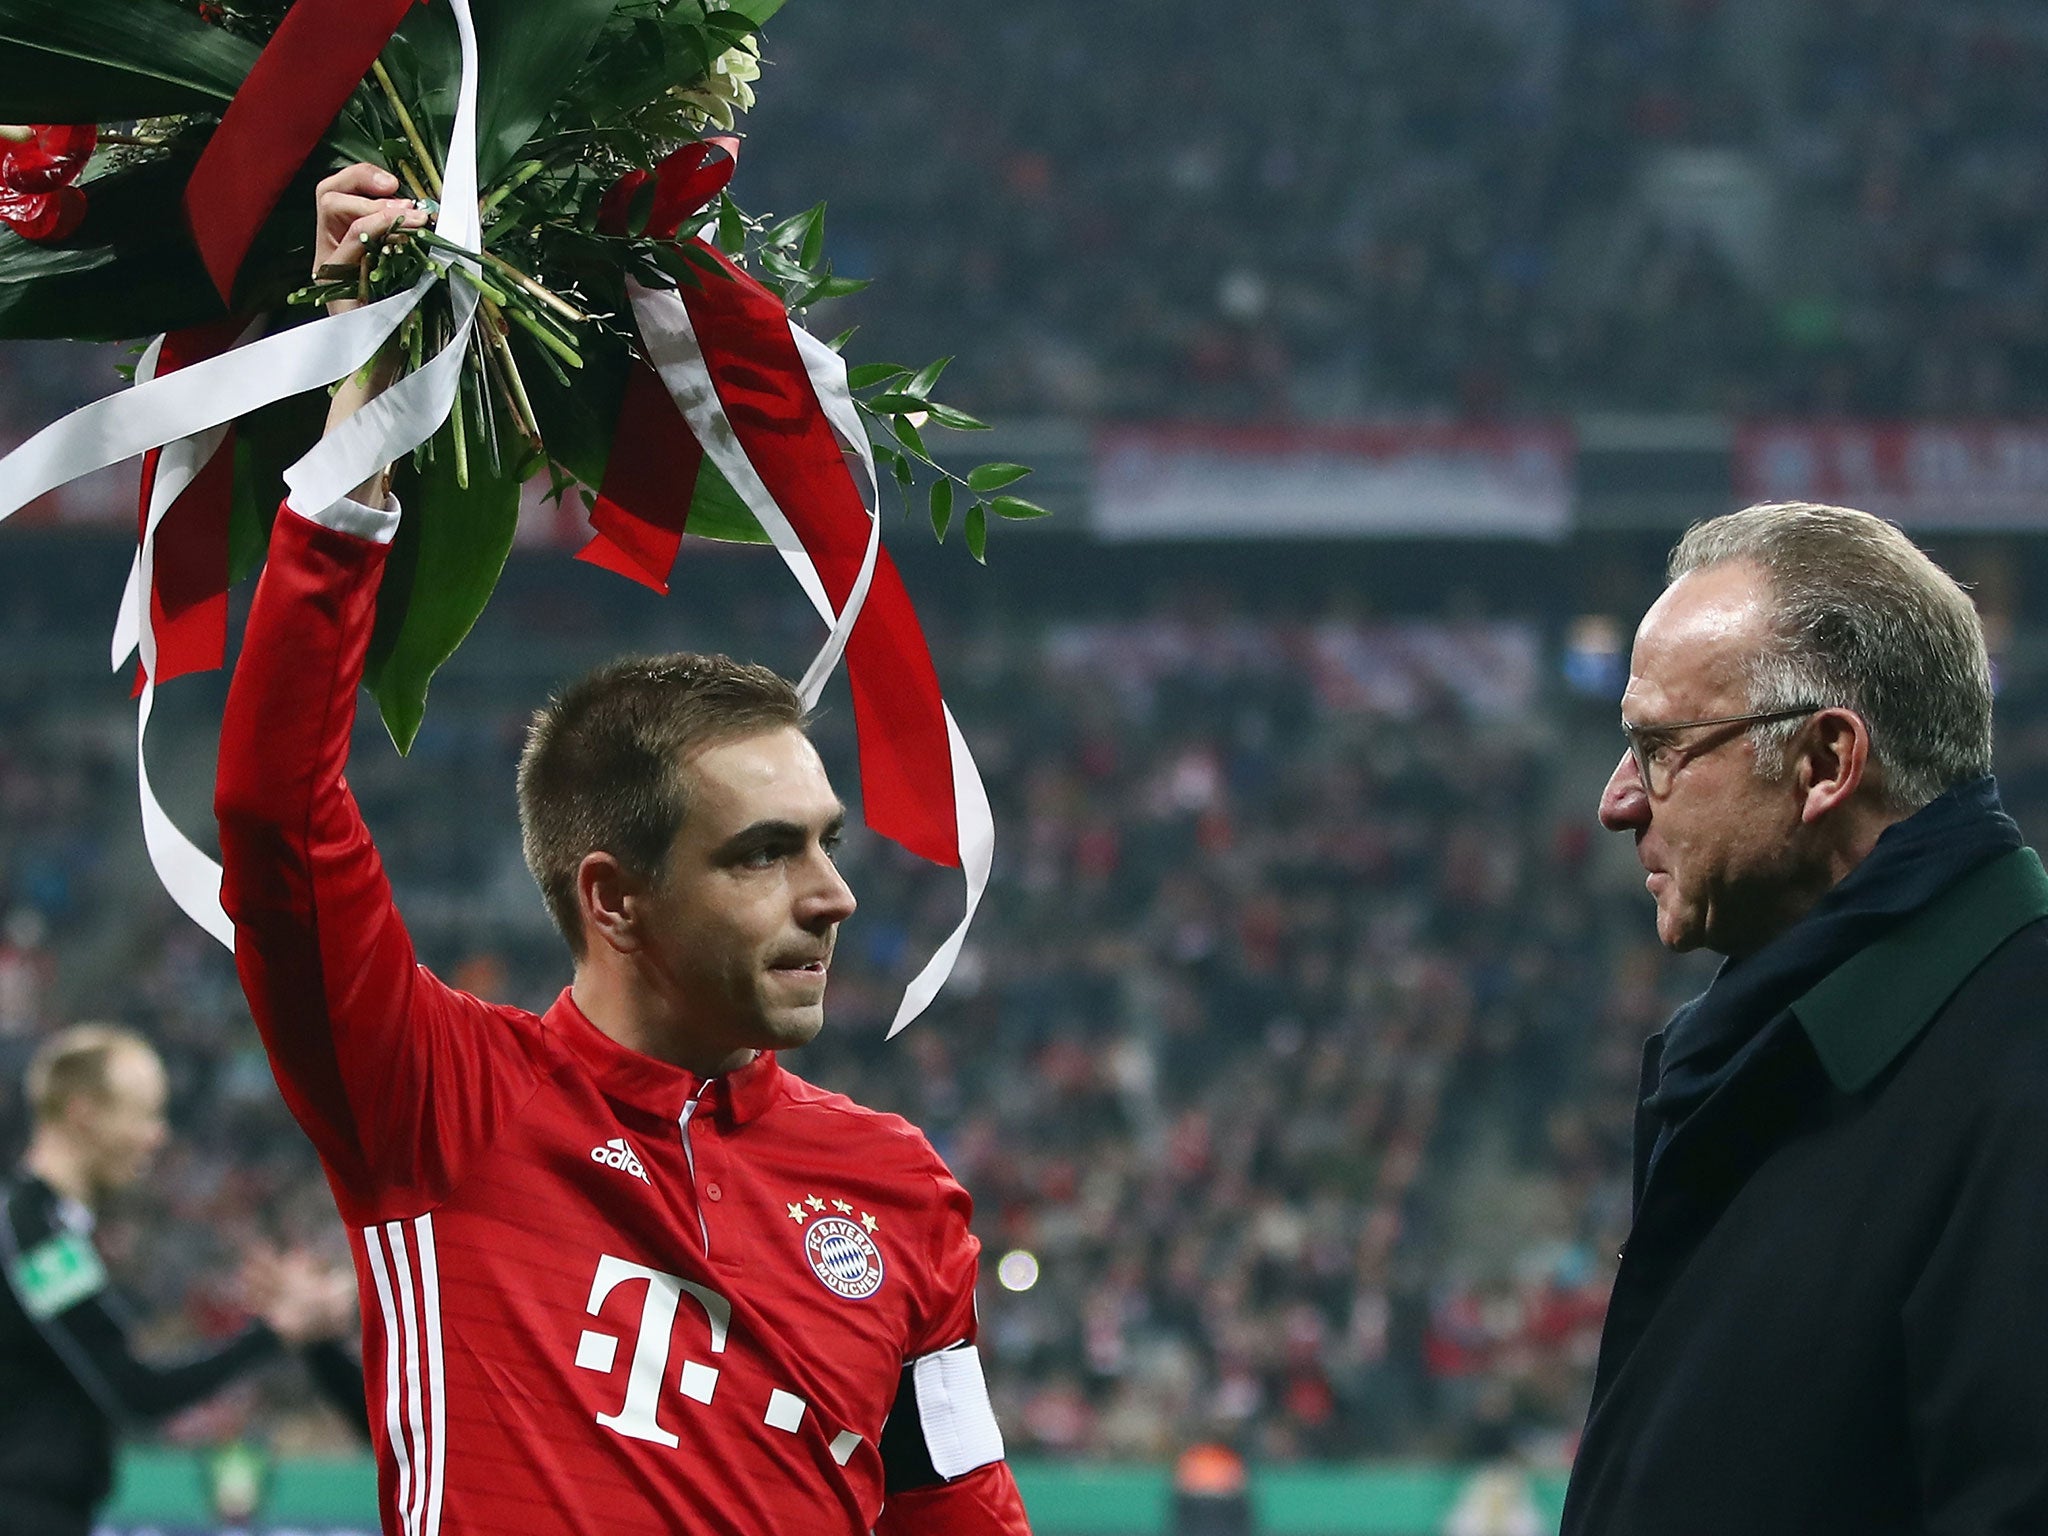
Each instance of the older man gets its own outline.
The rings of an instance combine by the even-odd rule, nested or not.
[[[1589,1419],[1566,1504],[1566,1533],[1704,1535],[2048,1532],[2048,925],[2048,876],[2001,807],[1991,774],[1992,698],[1982,625],[1962,589],[1888,523],[1842,508],[1772,504],[1696,526],[1672,554],[1669,587],[1640,624],[1622,714],[1628,746],[1603,792],[1602,824],[1633,835],[1666,945],[1727,956],[1712,984],[1647,1045],[1637,1131],[1635,1220],[1613,1291]]]

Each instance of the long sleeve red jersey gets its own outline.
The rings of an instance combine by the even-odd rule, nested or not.
[[[413,1536],[524,1532],[624,1536],[688,1533],[1026,1533],[973,1346],[977,1255],[968,1197],[914,1126],[803,1082],[766,1053],[741,1070],[708,1080],[617,1045],[586,1020],[567,991],[540,1017],[452,990],[419,965],[343,773],[384,556],[372,510],[342,503],[337,527],[280,511],[226,709],[217,805],[238,969],[286,1101],[317,1149],[354,1246],[365,1324],[365,1363],[385,1531]]]

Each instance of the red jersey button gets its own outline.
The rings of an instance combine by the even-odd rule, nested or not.
[[[718,1183],[714,1182],[707,1185],[705,1191],[707,1198],[714,1202],[722,1200],[722,1189]]]

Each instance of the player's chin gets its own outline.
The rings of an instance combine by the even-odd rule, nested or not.
[[[763,1008],[759,1021],[762,1037],[759,1048],[781,1050],[793,1049],[810,1043],[820,1032],[824,1023],[824,1004],[821,996],[814,1001],[799,1003],[785,1001]]]

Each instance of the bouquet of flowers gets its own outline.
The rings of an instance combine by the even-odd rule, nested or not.
[[[777,545],[832,631],[804,686],[813,696],[844,653],[853,686],[868,821],[919,854],[969,867],[970,915],[986,872],[986,799],[939,695],[921,633],[878,537],[878,482],[893,479],[906,508],[915,487],[941,541],[959,513],[969,551],[983,560],[989,519],[1044,515],[1010,489],[1028,470],[992,462],[955,474],[929,452],[923,431],[983,425],[932,396],[946,362],[853,366],[800,324],[811,306],[863,287],[825,259],[823,205],[776,221],[748,217],[728,193],[774,0],[0,0],[0,338],[155,339],[135,367],[136,387],[49,427],[0,464],[0,517],[73,476],[146,451],[137,564],[116,641],[140,653],[143,692],[225,654],[225,591],[260,559],[278,483],[301,505],[339,494],[363,466],[399,457],[402,519],[366,678],[401,751],[419,727],[430,677],[466,635],[498,579],[528,481],[584,499],[593,534],[581,557],[664,591],[684,533]],[[354,160],[384,165],[434,218],[428,228],[389,231],[359,263],[312,272],[311,189],[322,174]],[[316,445],[327,384],[383,355],[406,375],[346,431]],[[341,297],[364,301],[348,314],[325,313]]]

